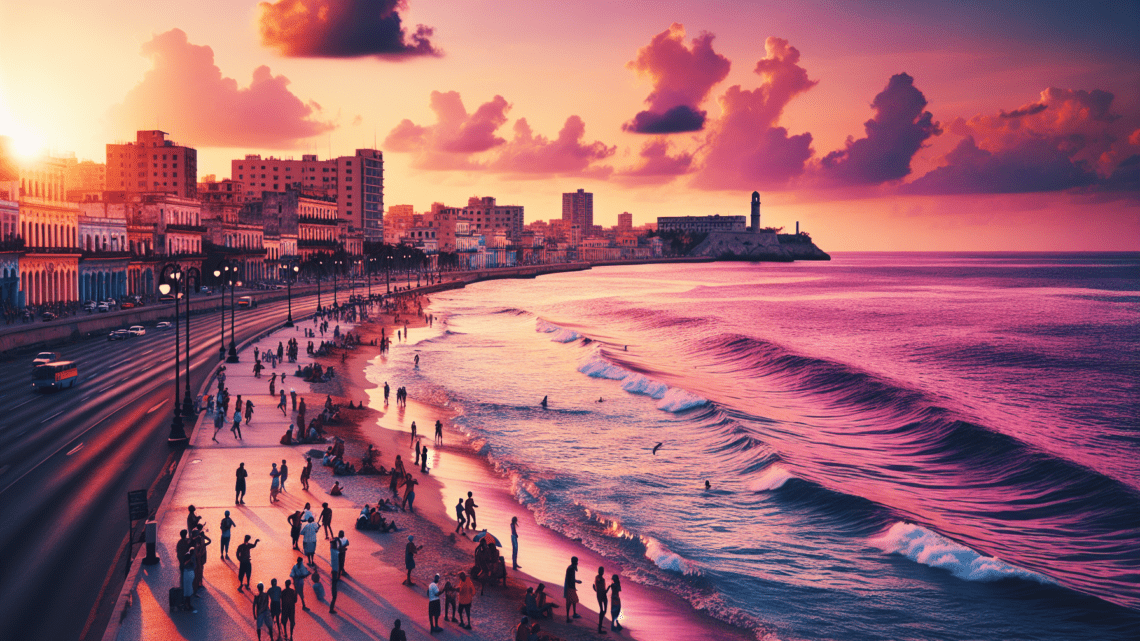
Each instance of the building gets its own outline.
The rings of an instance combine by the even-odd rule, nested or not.
[[[416,224],[413,205],[390,205],[385,217],[384,226],[384,242],[390,245],[399,245],[409,229]]]
[[[40,306],[78,301],[78,267],[80,254],[78,240],[78,204],[66,201],[66,165],[63,159],[43,156],[19,165],[18,188],[15,184],[8,190],[17,192],[19,234],[24,241],[23,252],[18,261],[23,304]]]
[[[186,199],[197,198],[197,153],[195,149],[178,145],[166,139],[167,133],[155,130],[137,132],[136,143],[106,144],[106,190],[130,194],[163,193]]]
[[[510,243],[516,243],[521,240],[524,224],[524,207],[519,205],[499,205],[494,197],[470,197],[466,207],[461,208],[440,206],[433,206],[433,212],[436,217],[450,225],[451,220],[468,222],[471,235],[483,235],[488,237],[501,232]],[[445,237],[441,243],[441,248],[449,244]]]
[[[128,275],[132,258],[129,248],[126,208],[121,205],[110,205],[103,200],[90,199],[79,204],[78,228],[82,255],[79,266],[78,299],[82,301],[100,301],[110,299],[119,300],[128,294]]]
[[[632,229],[632,214],[628,212],[624,212],[618,215],[618,220],[617,229],[620,231],[628,231]]]
[[[364,240],[371,242],[382,242],[384,238],[383,231],[383,157],[380,151],[373,149],[357,149],[354,156],[346,156],[336,159],[337,167],[340,178],[337,196],[339,218],[348,222],[349,232],[362,231]]]
[[[715,215],[711,216],[693,216],[657,217],[657,230],[662,233],[673,232],[706,233],[711,232],[737,232],[746,230],[746,216],[726,216]]]
[[[74,202],[78,202],[99,197],[105,188],[106,182],[106,164],[85,160],[80,162],[72,155],[63,159],[65,166],[65,179],[68,191],[67,200]]]
[[[216,180],[213,174],[205,177],[197,186],[198,196],[202,203],[211,203],[215,202],[240,204],[244,199],[242,183],[231,179]]]
[[[588,237],[593,226],[593,194],[578,188],[577,192],[562,193],[562,220],[569,225],[569,239],[572,245],[578,244],[582,238]]]

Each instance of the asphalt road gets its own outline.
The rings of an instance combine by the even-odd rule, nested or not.
[[[31,361],[37,350],[20,351],[0,363],[0,621],[6,637],[24,640],[100,639],[125,576],[125,562],[120,561],[128,533],[127,491],[150,488],[167,466],[171,450],[167,443],[172,416],[174,365],[173,330],[157,330],[150,324],[145,336],[110,343],[104,335],[55,349],[79,364],[80,381],[74,388],[41,394],[31,389]],[[218,360],[220,319],[217,311],[191,317],[191,390],[194,395]],[[285,300],[237,312],[236,325],[237,343],[286,320]],[[316,295],[293,300],[294,319],[300,319],[316,310]],[[230,321],[227,311],[226,338],[228,346]],[[160,496],[151,499],[151,510],[157,507]],[[244,361],[235,367],[253,367]]]

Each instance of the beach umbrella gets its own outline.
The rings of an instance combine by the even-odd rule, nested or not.
[[[489,545],[494,545],[502,548],[502,542],[496,537],[485,529],[473,536],[473,541],[477,543],[485,538],[488,544]]]

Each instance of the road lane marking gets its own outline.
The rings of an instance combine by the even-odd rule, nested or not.
[[[150,414],[154,412],[158,409],[163,405],[166,404],[169,399],[167,399],[162,401],[155,405],[146,412],[146,414]]]
[[[46,422],[51,420],[63,413],[66,410],[60,410],[60,411],[46,418],[43,422]]]
[[[65,455],[70,456],[81,450],[84,446],[84,443],[81,443],[67,453],[68,454]]]

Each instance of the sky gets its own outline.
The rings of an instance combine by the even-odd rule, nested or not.
[[[594,193],[595,224],[612,225],[624,211],[639,225],[663,215],[748,215],[751,191],[761,192],[763,225],[806,230],[825,251],[972,250],[1140,250],[1140,3],[1128,0],[1103,2],[934,0],[909,4],[876,0],[782,3],[730,0],[632,2],[519,0],[237,0],[84,2],[55,0],[5,0],[0,5],[0,130],[23,152],[43,149],[102,162],[106,143],[133,140],[136,129],[162,129],[176,142],[198,148],[199,176],[229,177],[230,161],[251,153],[284,157],[349,155],[357,148],[380,148],[385,158],[385,205],[464,205],[472,195],[525,206],[527,221],[560,217],[562,193],[582,188]]]

